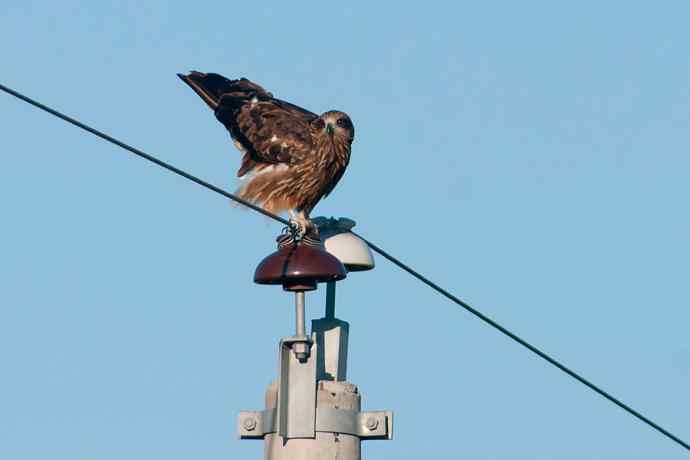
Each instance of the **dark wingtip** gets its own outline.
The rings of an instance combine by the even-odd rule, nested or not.
[[[205,87],[203,80],[207,75],[196,71],[191,71],[188,75],[177,73],[177,76],[197,93],[211,109],[215,110],[218,106],[218,97],[211,91]]]
[[[178,73],[176,74],[181,80],[186,81],[193,80],[195,76],[197,78],[202,78],[206,76],[204,73],[193,70],[191,70],[186,74],[182,73]]]
[[[178,73],[176,74],[178,77],[179,78],[186,83],[189,84],[191,79],[190,78],[193,73],[194,72],[190,72],[186,74],[184,73]]]

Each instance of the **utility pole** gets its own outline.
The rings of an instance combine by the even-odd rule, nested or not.
[[[356,223],[348,219],[315,218],[322,241],[313,235],[307,235],[296,241],[289,233],[278,237],[278,250],[264,259],[257,268],[254,279],[258,284],[280,284],[286,292],[293,292],[295,307],[295,334],[280,340],[278,377],[266,390],[265,410],[259,411],[244,411],[239,414],[238,431],[241,439],[264,439],[264,460],[361,460],[361,440],[380,439],[392,439],[393,415],[390,411],[361,411],[361,395],[356,385],[347,382],[347,361],[349,324],[335,317],[335,298],[336,282],[345,278],[348,271],[364,271],[374,267],[373,257],[365,242],[348,232]],[[310,335],[306,333],[305,293],[316,289],[318,283],[327,283],[327,298],[325,316],[312,321]]]

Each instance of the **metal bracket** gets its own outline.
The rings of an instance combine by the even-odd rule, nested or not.
[[[316,415],[315,432],[322,432],[348,434],[356,436],[363,440],[372,439],[392,440],[393,435],[393,413],[389,411],[380,411],[362,412],[350,410],[325,408],[316,408]],[[242,411],[239,416],[238,423],[238,434],[241,439],[261,439],[267,434],[276,432],[276,408],[263,411]]]
[[[277,421],[277,431],[284,439],[303,438],[315,438],[316,398],[316,374],[317,348],[314,344],[314,340],[307,337],[291,337],[281,340],[280,347],[280,380],[278,396]],[[296,347],[304,348],[306,357],[302,359],[292,350]]]
[[[363,412],[349,410],[326,408],[317,408],[316,427],[316,431],[323,432],[349,434],[357,436],[362,439],[392,439],[393,423],[393,413],[389,411]]]
[[[349,323],[335,318],[320,318],[312,321],[312,330],[315,336],[319,353],[317,364],[317,378],[321,380],[346,381],[347,377],[347,363],[349,328]]]

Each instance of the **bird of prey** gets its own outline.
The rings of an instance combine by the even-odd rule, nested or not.
[[[231,80],[217,74],[193,71],[187,75],[177,74],[181,79],[193,89],[214,112],[216,117],[228,130],[236,147],[244,154],[237,174],[243,182],[237,192],[240,197],[275,213],[289,211],[291,223],[297,227],[300,235],[311,232],[318,235],[318,230],[308,216],[320,199],[330,193],[341,178],[349,162],[351,147],[354,137],[354,127],[348,115],[342,112],[333,110],[318,115],[291,103],[276,98],[262,87],[244,78]]]

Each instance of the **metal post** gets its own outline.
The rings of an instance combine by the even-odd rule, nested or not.
[[[336,285],[334,281],[330,281],[327,283],[326,302],[326,306],[325,319],[335,319],[335,303]]]
[[[295,293],[296,324],[296,337],[306,337],[305,307],[305,293],[302,291]]]
[[[296,325],[296,332],[295,337],[298,341],[292,345],[296,358],[301,362],[306,361],[309,355],[310,344],[307,342],[305,312],[305,293],[302,291],[297,291],[295,295]]]

